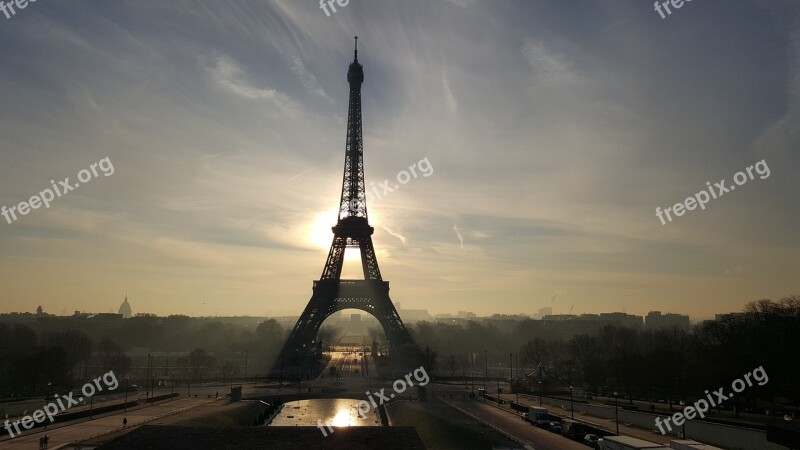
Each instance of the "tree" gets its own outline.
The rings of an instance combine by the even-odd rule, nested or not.
[[[191,351],[188,356],[188,366],[190,370],[192,380],[197,380],[202,379],[206,372],[215,365],[215,358],[207,353],[204,349],[198,348]]]
[[[540,338],[535,338],[530,340],[520,348],[520,352],[525,362],[532,366],[536,366],[540,364],[544,364],[549,355],[548,347],[548,343]]]
[[[99,365],[103,374],[112,370],[116,374],[121,374],[131,366],[131,360],[124,352],[122,346],[105,336],[98,345],[97,356]]]
[[[74,373],[75,368],[88,362],[91,356],[92,346],[92,341],[86,333],[76,330],[70,330],[63,332],[49,332],[44,335],[43,341],[48,345],[62,347],[66,353],[66,360],[69,367],[69,373]]]

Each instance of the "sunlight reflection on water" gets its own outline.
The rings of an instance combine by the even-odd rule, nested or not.
[[[351,399],[311,399],[285,403],[282,410],[274,419],[270,426],[317,426],[320,419],[324,424],[336,427],[357,426],[380,426],[379,422],[375,413],[370,411],[365,419],[360,418],[356,408],[357,400]]]

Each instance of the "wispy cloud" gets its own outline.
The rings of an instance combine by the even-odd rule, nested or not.
[[[454,224],[452,228],[456,235],[458,239],[460,244],[460,247],[463,251],[464,245],[464,241],[463,236],[456,224]]]
[[[534,69],[534,74],[537,80],[544,83],[557,83],[565,84],[574,82],[579,79],[573,71],[573,64],[564,56],[549,49],[544,42],[528,37],[527,36],[521,46],[521,50],[529,65]]]
[[[447,76],[447,70],[445,65],[442,71],[442,83],[444,94],[451,112],[458,112],[458,103],[456,99],[451,90],[449,80]]]
[[[269,88],[260,88],[251,83],[241,66],[228,57],[221,56],[215,58],[212,66],[208,68],[212,80],[218,87],[227,91],[241,98],[252,100],[266,100],[280,108],[281,111],[290,116],[296,115],[300,109],[300,105],[287,95],[275,89]]]
[[[299,77],[304,87],[311,93],[322,97],[331,100],[331,99],[319,84],[316,78],[305,66],[301,58],[295,55],[290,57],[290,70]]]
[[[383,230],[387,232],[390,235],[396,238],[401,241],[402,244],[405,245],[407,240],[407,237],[397,232],[396,232],[389,228],[385,226],[382,226]]]

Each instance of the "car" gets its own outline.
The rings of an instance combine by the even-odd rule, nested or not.
[[[599,448],[599,445],[600,439],[597,435],[591,434],[587,434],[584,438],[583,440],[584,444],[585,444],[593,448]]]
[[[553,432],[556,433],[561,434],[562,431],[562,427],[560,422],[553,421],[549,423],[549,425],[548,429]]]

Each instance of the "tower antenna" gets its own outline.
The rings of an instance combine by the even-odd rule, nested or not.
[[[357,62],[357,54],[358,52],[357,48],[358,36],[355,36],[355,43],[354,58]]]

